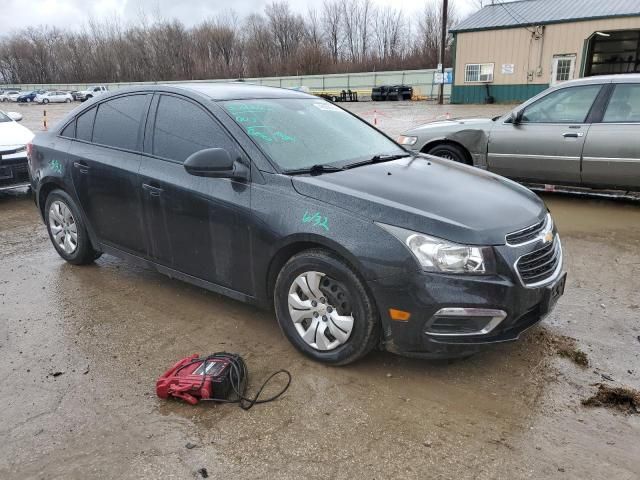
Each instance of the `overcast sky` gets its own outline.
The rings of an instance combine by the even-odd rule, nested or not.
[[[127,21],[136,21],[142,10],[153,17],[158,11],[166,19],[178,19],[187,25],[192,25],[218,13],[232,8],[241,17],[254,12],[261,12],[270,0],[90,0],[0,0],[0,35],[26,26],[50,25],[62,28],[77,28],[92,17],[96,19],[118,16]],[[432,2],[437,0],[373,0],[380,6],[391,6],[403,9],[408,12],[417,12],[427,2]],[[323,0],[289,0],[289,4],[293,10],[305,13],[310,5],[319,8]],[[461,14],[465,15],[474,10],[474,0],[450,0],[456,4]]]

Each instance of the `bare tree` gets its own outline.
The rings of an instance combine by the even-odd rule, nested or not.
[[[339,58],[339,54],[342,47],[342,18],[341,14],[342,10],[340,4],[336,1],[325,0],[323,4],[322,19],[323,30],[326,44],[334,64],[338,62]]]
[[[240,18],[232,11],[225,12],[189,28],[175,20],[164,18],[159,11],[152,15],[142,11],[136,22],[126,24],[118,17],[92,19],[79,31],[42,27],[30,27],[0,37],[0,83],[74,83],[252,77],[282,75],[328,73],[386,69],[398,69],[436,67],[440,37],[440,5],[428,2],[413,23],[400,9],[376,8],[372,0],[324,0],[319,10],[311,9],[303,16],[294,12],[286,1],[277,1],[268,5],[263,12]],[[452,5],[448,24],[457,20]],[[450,54],[446,54],[445,64],[450,63]]]

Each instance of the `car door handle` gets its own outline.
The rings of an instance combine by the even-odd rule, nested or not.
[[[155,186],[144,183],[143,182],[142,187],[142,188],[150,193],[150,195],[155,196],[160,196],[163,191],[163,189]]]
[[[585,133],[581,132],[566,132],[562,134],[564,138],[576,138],[583,137]]]
[[[75,168],[79,170],[81,174],[86,174],[88,173],[90,168],[86,163],[82,162],[74,162],[73,165]]]

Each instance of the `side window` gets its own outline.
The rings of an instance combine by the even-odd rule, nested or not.
[[[77,117],[76,124],[76,138],[80,140],[91,141],[93,126],[97,108],[95,107]]]
[[[230,149],[231,145],[230,140],[220,126],[201,108],[186,100],[171,96],[164,95],[160,99],[157,110],[153,138],[152,153],[161,157],[182,162],[193,153],[204,149],[217,147]]]
[[[75,138],[75,121],[73,121],[67,125],[61,132],[60,135],[67,138]]]
[[[617,84],[607,107],[603,120],[603,122],[613,122],[640,123],[640,84]]]
[[[140,124],[145,114],[149,95],[144,93],[143,95],[130,95],[118,98],[101,103],[98,107],[93,134],[93,142],[102,145],[131,150],[138,150],[138,135]]]
[[[526,108],[523,115],[523,121],[529,123],[583,123],[586,119],[587,115],[601,88],[601,85],[589,85],[587,86],[571,87],[557,90],[547,95]]]

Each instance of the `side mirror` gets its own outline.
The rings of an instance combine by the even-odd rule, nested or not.
[[[11,119],[17,122],[21,121],[23,118],[22,114],[17,112],[6,112],[6,115]]]
[[[184,167],[189,174],[196,176],[220,178],[231,178],[242,179],[247,178],[248,169],[238,162],[234,161],[227,150],[220,148],[211,148],[198,151],[189,156],[184,163]]]
[[[521,123],[524,115],[524,109],[517,110],[519,111],[514,112],[511,118],[512,118],[512,122],[515,126]]]

